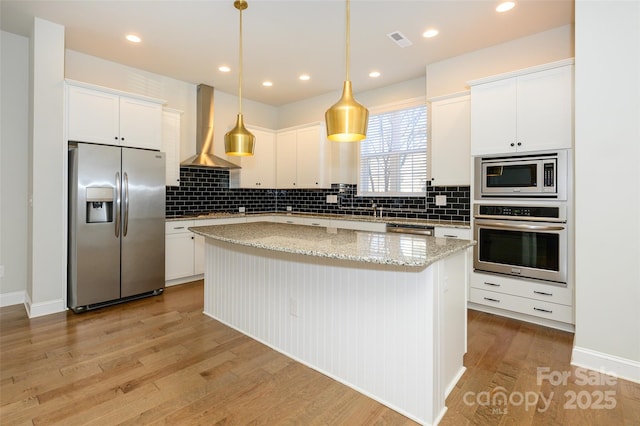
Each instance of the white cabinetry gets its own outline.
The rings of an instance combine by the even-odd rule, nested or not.
[[[469,82],[471,89],[471,155],[479,155],[536,151],[571,148],[573,143],[573,60],[565,60],[511,73]]]
[[[331,184],[330,179],[330,146],[325,134],[325,128],[322,123],[291,129],[282,130],[277,133],[276,150],[276,188],[329,188]]]
[[[435,226],[434,229],[434,236],[442,238],[454,238],[468,240],[472,240],[471,233],[471,228],[459,228],[449,227]]]
[[[570,286],[564,287],[547,283],[520,279],[497,275],[472,272],[470,282],[469,302],[471,307],[488,312],[505,315],[505,311],[511,312],[514,317],[564,329],[571,329],[570,325],[574,323],[573,316],[573,292]]]
[[[275,188],[275,134],[273,131],[254,128],[249,128],[256,138],[255,142],[254,155],[250,156],[241,157],[241,169],[237,170],[232,170],[230,174],[230,187],[249,188]]]
[[[181,129],[181,111],[165,108],[162,113],[162,146],[161,150],[165,152],[166,164],[166,186],[178,186],[180,174],[180,151]]]
[[[432,185],[437,186],[457,186],[470,185],[470,169],[471,165],[470,146],[470,97],[468,91],[431,99],[431,139],[430,148],[431,152],[429,169]]]
[[[160,150],[162,143],[162,105],[163,101],[134,95],[128,95],[107,89],[90,87],[81,83],[67,82],[67,139],[73,141],[115,145]]]
[[[174,221],[166,222],[165,227],[165,280],[168,281],[194,275],[194,234],[188,230],[188,227],[193,226],[194,220],[187,220],[185,221]]]

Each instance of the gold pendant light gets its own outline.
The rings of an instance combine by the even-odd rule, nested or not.
[[[350,78],[350,0],[346,0],[346,15],[347,19],[346,32],[346,80],[344,83],[342,96],[339,101],[326,111],[325,117],[328,139],[333,141],[344,142],[360,141],[366,138],[366,132],[368,124],[368,110],[354,99],[352,92],[352,88]]]
[[[225,144],[225,152],[227,155],[240,156],[252,156],[254,152],[254,148],[255,136],[245,128],[242,113],[242,36],[242,11],[248,8],[248,3],[244,0],[234,0],[234,7],[240,11],[240,26],[239,49],[239,110],[235,127],[226,134],[224,138]]]

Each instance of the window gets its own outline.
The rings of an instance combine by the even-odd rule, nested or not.
[[[371,196],[399,196],[422,195],[426,192],[427,166],[427,120],[426,101],[421,100],[412,100],[375,110],[370,114],[366,139],[360,143],[360,154],[358,195]]]

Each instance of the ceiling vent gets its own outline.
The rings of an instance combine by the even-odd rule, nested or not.
[[[386,35],[399,46],[403,48],[407,47],[412,45],[412,42],[405,36],[400,32],[396,31],[388,34]]]

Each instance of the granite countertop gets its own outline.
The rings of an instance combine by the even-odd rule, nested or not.
[[[198,220],[222,218],[229,218],[251,216],[289,216],[298,217],[321,218],[340,220],[348,220],[364,222],[385,223],[411,225],[434,226],[470,229],[470,222],[420,219],[410,218],[388,217],[377,217],[362,215],[348,215],[294,212],[287,213],[283,212],[236,213],[213,212],[208,214],[190,215],[166,218],[167,221],[190,220]]]
[[[414,267],[425,267],[454,253],[472,246],[475,242],[466,240],[430,237],[417,235],[360,231],[312,226],[285,224],[268,222],[253,222],[220,226],[202,226],[188,227],[191,232],[217,240],[247,246],[289,253],[378,264]]]

